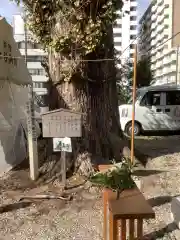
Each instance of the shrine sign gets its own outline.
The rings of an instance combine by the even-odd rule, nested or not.
[[[42,114],[42,123],[43,137],[52,138],[57,138],[70,137],[68,138],[75,137],[81,137],[82,135],[82,114],[80,113],[74,112],[67,109],[61,109],[63,108],[51,111]]]

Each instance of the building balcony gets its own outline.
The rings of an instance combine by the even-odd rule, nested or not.
[[[158,0],[157,3],[158,6],[162,6],[164,2],[164,0]]]
[[[168,65],[172,63],[172,64],[175,63],[176,63],[176,59],[171,58],[173,59],[169,58],[164,58],[163,65]]]
[[[154,13],[151,17],[151,21],[154,22],[156,22],[157,17]]]
[[[136,20],[130,20],[130,25],[135,26],[137,26],[138,25]]]
[[[138,34],[138,30],[130,30],[130,35],[137,35]]]
[[[122,19],[121,18],[117,18],[115,22],[117,24],[122,24]]]
[[[137,7],[138,5],[137,1],[131,1],[130,4],[131,7]]]
[[[48,54],[41,49],[27,49],[27,55],[30,56],[48,56]],[[19,49],[22,56],[23,55],[24,57],[25,53],[25,49]]]
[[[33,88],[33,92],[34,92],[38,95],[44,95],[48,94],[48,89],[46,88]]]
[[[151,26],[152,27],[150,28],[154,30],[157,26],[155,22],[153,22]]]
[[[160,17],[162,14],[162,17],[164,12],[165,6],[163,6],[165,5],[161,6],[157,9],[157,13]]]
[[[118,42],[119,43],[123,42],[122,41],[122,37],[114,37],[114,43]]]
[[[156,73],[155,76],[157,78],[170,75],[170,74],[175,73],[176,73],[176,65],[169,64],[171,65],[164,67],[160,70],[155,70]]]
[[[39,75],[32,75],[32,81],[35,82],[45,82],[49,81],[48,77],[47,76]]]
[[[122,34],[122,28],[116,27],[113,28],[113,33],[116,34],[117,33]]]
[[[27,62],[27,68],[30,69],[44,69],[41,64],[41,62]]]
[[[156,14],[157,9],[157,5],[153,5],[151,9],[152,13],[152,14]]]
[[[114,48],[119,52],[123,51],[122,50],[122,47],[120,46],[116,46],[115,44]]]

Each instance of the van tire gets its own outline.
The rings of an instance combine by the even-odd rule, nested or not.
[[[139,123],[138,122],[134,122],[134,136],[139,136],[141,132],[141,127]],[[131,122],[127,123],[127,124],[125,128],[125,134],[127,134],[129,136],[133,135],[132,134],[132,122]]]

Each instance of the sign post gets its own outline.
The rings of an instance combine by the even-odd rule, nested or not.
[[[66,166],[66,152],[72,152],[71,138],[66,137],[64,138],[53,138],[53,151],[56,152],[60,152],[61,150],[61,171],[62,179],[62,183],[65,188],[66,184],[66,169],[67,171]]]
[[[53,138],[53,151],[56,152],[61,152],[61,169],[62,183],[65,188],[66,184],[66,173],[67,169],[66,164],[66,152],[72,152],[72,149],[71,138],[76,137],[81,137],[82,135],[82,128],[81,130],[82,122],[82,114],[65,109],[58,109],[56,110],[47,112],[43,114],[42,115],[42,121],[43,137]]]

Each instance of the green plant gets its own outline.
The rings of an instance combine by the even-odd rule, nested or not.
[[[131,177],[133,172],[133,169],[135,165],[131,163],[132,162],[128,159],[124,158],[123,157],[122,162],[118,163],[113,163],[112,167],[106,171],[104,172],[98,172],[92,175],[89,180],[94,184],[97,185],[99,185],[117,192],[119,193],[126,189],[130,189],[136,186],[135,185],[135,184]]]

